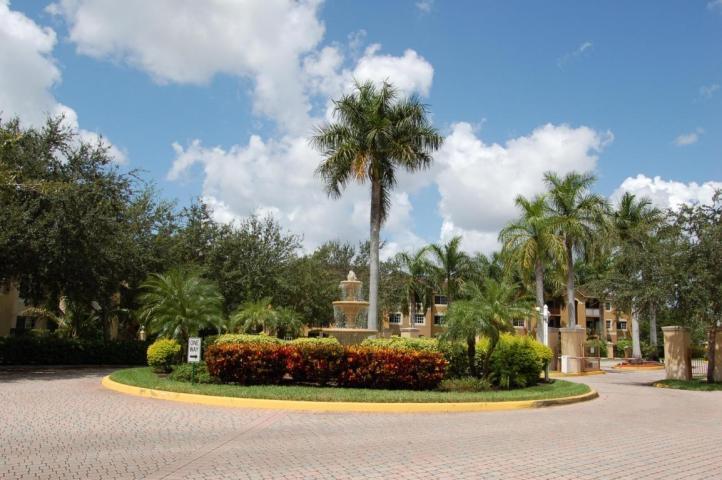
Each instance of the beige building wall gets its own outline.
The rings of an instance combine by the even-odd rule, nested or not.
[[[24,303],[19,297],[19,293],[15,285],[11,284],[10,286],[0,286],[0,336],[8,336],[12,329],[16,328],[16,321],[17,317],[20,313],[25,308]]]

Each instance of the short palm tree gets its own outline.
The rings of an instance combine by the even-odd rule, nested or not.
[[[402,282],[402,287],[406,301],[401,310],[404,315],[407,315],[410,320],[410,326],[414,327],[414,321],[418,303],[422,303],[426,309],[431,302],[431,298],[433,294],[432,270],[432,266],[428,259],[428,248],[424,247],[413,253],[402,252],[397,255],[397,260],[403,275]]]
[[[241,332],[253,334],[257,334],[262,332],[268,335],[277,336],[281,338],[288,336],[297,337],[302,327],[302,323],[295,311],[287,308],[274,309],[269,298],[265,298],[257,301],[251,301],[243,303],[238,310],[230,316],[227,325],[227,329],[232,332]]]
[[[215,328],[220,330],[222,322],[222,309],[223,299],[216,285],[192,272],[181,269],[174,269],[162,274],[151,274],[141,286],[143,292],[140,296],[140,318],[149,332],[168,338],[175,338],[185,344],[189,336],[197,335],[200,330],[206,328]]]
[[[549,214],[557,232],[564,244],[566,267],[566,288],[568,320],[568,327],[572,328],[576,326],[574,255],[582,256],[587,248],[595,241],[600,241],[595,236],[603,227],[608,207],[606,200],[601,196],[589,191],[596,179],[592,174],[586,173],[571,172],[563,177],[551,172],[547,172],[544,178],[549,189],[548,196]]]
[[[530,200],[520,195],[516,199],[515,203],[522,212],[520,217],[503,228],[498,236],[503,246],[503,253],[510,260],[509,264],[521,269],[524,273],[533,275],[535,282],[535,291],[537,307],[539,312],[543,311],[544,305],[544,280],[545,268],[551,263],[563,264],[564,258],[564,245],[560,237],[556,235],[554,218],[549,215],[545,195],[537,196]],[[537,340],[542,341],[543,337],[543,331],[537,323],[536,336]]]
[[[399,168],[412,172],[429,167],[432,161],[432,154],[441,145],[443,138],[429,122],[427,108],[416,96],[398,100],[396,90],[386,81],[379,89],[372,82],[356,83],[353,92],[334,102],[335,123],[318,128],[311,141],[324,158],[317,170],[325,183],[327,192],[331,197],[339,197],[348,183],[354,180],[361,183],[369,182],[371,187],[370,230],[370,267],[368,329],[378,329],[379,241],[381,227],[389,212],[391,201],[391,193],[397,182],[396,173]]]
[[[466,253],[461,250],[461,236],[455,236],[445,244],[440,245],[436,244],[430,245],[430,250],[437,264],[440,280],[440,285],[447,298],[447,303],[449,306],[456,297],[463,282],[471,276],[472,270],[471,259]]]
[[[490,359],[502,333],[513,331],[512,320],[529,318],[533,313],[533,307],[531,303],[519,297],[515,288],[511,285],[489,278],[481,285],[467,281],[462,288],[462,299],[458,299],[448,310],[446,321],[447,328],[441,339],[445,341],[464,341],[467,345],[467,352],[471,376],[479,376],[476,364],[476,343],[477,337],[482,336],[487,338],[489,343],[483,358],[481,376],[488,376]]]

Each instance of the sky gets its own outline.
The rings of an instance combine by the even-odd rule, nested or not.
[[[615,201],[625,191],[649,197],[657,206],[674,208],[683,203],[710,201],[715,189],[722,188],[722,0],[557,1],[483,0],[207,0],[57,0],[0,0],[0,111],[4,120],[17,115],[27,125],[41,125],[46,115],[61,115],[88,142],[102,135],[120,169],[139,169],[168,198],[183,206],[200,197],[213,208],[216,219],[228,223],[252,214],[274,216],[287,229],[302,236],[307,251],[329,240],[357,242],[368,238],[369,185],[350,185],[341,199],[328,199],[315,170],[322,158],[307,142],[315,128],[332,120],[332,100],[350,91],[354,80],[391,81],[402,96],[417,95],[429,108],[432,121],[446,139],[428,171],[400,175],[388,221],[383,228],[383,257],[462,234],[464,249],[489,253],[498,248],[497,231],[517,215],[513,198],[543,192],[543,172],[591,171],[599,178],[593,189]]]

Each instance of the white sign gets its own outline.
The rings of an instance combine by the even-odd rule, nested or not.
[[[188,363],[199,363],[201,359],[201,338],[197,337],[191,337],[188,341]]]

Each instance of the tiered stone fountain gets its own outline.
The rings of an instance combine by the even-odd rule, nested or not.
[[[321,329],[323,336],[331,336],[337,338],[343,345],[351,345],[360,343],[365,339],[377,335],[378,331],[367,329],[368,301],[362,300],[362,283],[356,277],[354,272],[350,271],[345,281],[340,282],[341,299],[333,302],[334,318],[333,326]]]

